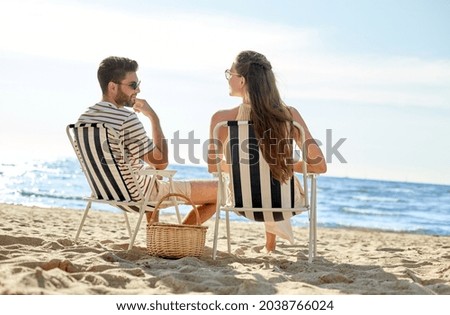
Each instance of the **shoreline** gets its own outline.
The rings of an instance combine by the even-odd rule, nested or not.
[[[128,238],[122,214],[95,210],[91,212],[81,233],[79,243],[75,244],[73,240],[83,211],[70,209],[30,207],[6,204],[0,204],[0,294],[121,294],[128,295],[151,294],[231,294],[286,295],[290,294],[317,295],[407,295],[450,294],[450,236],[445,236],[375,230],[360,228],[318,228],[317,257],[312,264],[308,264],[308,233],[306,228],[294,228],[296,243],[292,245],[281,240],[277,244],[277,250],[269,255],[264,250],[264,231],[261,223],[231,221],[232,233],[232,254],[226,253],[225,224],[221,221],[218,247],[220,256],[214,261],[211,257],[214,220],[204,223],[208,227],[205,252],[200,258],[188,257],[176,260],[158,258],[147,255],[145,221],[140,228],[133,250],[127,252]],[[175,222],[174,215],[161,213],[161,222]],[[132,225],[137,215],[128,215]]]
[[[429,236],[435,236],[450,237],[450,235],[441,234],[435,233],[426,233],[419,231],[395,230],[391,230],[387,229],[366,227],[354,226],[331,226],[321,227],[319,224],[318,229],[342,230],[354,230],[364,232],[377,232],[386,233],[407,234]],[[18,207],[35,208],[51,210],[53,209],[58,210],[66,210],[78,212],[83,212],[85,208],[74,208],[58,206],[50,206],[28,205],[10,203],[4,202],[0,202],[0,209],[7,206]],[[111,211],[111,210],[98,208],[98,204],[97,207],[91,208],[90,212],[93,211],[105,213],[122,214],[121,210],[115,209],[116,212]],[[230,222],[234,222],[246,224],[251,224],[251,222],[244,218],[243,221],[236,221],[230,216]],[[297,226],[293,225],[293,228],[301,229],[305,229],[307,225],[303,226]],[[159,215],[166,215],[168,214],[163,212]],[[168,210],[169,216],[172,211],[173,210]],[[211,221],[204,224],[211,224]],[[182,217],[185,214],[181,213]],[[209,220],[214,220],[214,216],[213,218]]]

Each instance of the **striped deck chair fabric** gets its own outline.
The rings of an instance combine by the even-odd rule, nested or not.
[[[268,163],[261,155],[258,144],[258,140],[255,135],[252,125],[245,121],[228,121],[229,137],[229,156],[231,167],[230,175],[231,189],[235,209],[237,213],[252,220],[261,222],[268,221],[281,221],[307,210],[307,204],[302,211],[276,211],[276,208],[294,209],[295,195],[295,188],[294,177],[284,184],[273,178]],[[258,211],[259,208],[264,209],[273,208],[273,211]]]
[[[132,247],[145,211],[151,210],[158,201],[147,198],[156,180],[156,175],[166,176],[171,181],[176,171],[168,170],[147,170],[141,174],[150,177],[147,191],[143,191],[136,175],[129,163],[123,145],[117,132],[105,123],[78,123],[67,126],[66,131],[91,189],[92,195],[86,199],[88,202],[74,241],[77,241],[89,210],[93,202],[104,203],[117,207],[124,211],[127,227],[130,237],[129,250]],[[139,212],[139,218],[134,231],[131,230],[126,212]],[[181,221],[177,202],[173,201],[173,204],[176,208],[178,220]]]
[[[229,220],[228,211],[232,211],[251,220],[260,222],[281,221],[306,211],[310,212],[315,203],[315,190],[313,196],[314,200],[309,200],[308,177],[314,182],[315,189],[315,177],[306,174],[306,162],[302,158],[303,168],[303,184],[304,196],[302,205],[295,204],[295,180],[293,176],[287,183],[281,183],[272,176],[269,165],[262,155],[251,123],[247,121],[226,121],[218,124],[214,130],[214,139],[218,139],[219,128],[228,128],[228,142],[224,144],[225,157],[229,168],[229,176],[223,173],[220,162],[218,165],[219,186],[218,193],[218,206],[216,216],[216,226],[213,250],[213,258],[215,258],[217,249],[217,230],[220,218],[220,211],[226,211],[226,217],[228,240],[228,248],[230,252]],[[304,135],[303,128],[294,121],[294,126],[299,129],[304,144]],[[312,230],[315,234],[315,223],[310,220],[310,239]],[[302,152],[301,157],[306,156],[306,152]],[[287,139],[291,145],[293,139]],[[313,253],[310,249],[310,261]]]
[[[79,160],[83,163],[89,185],[96,199],[102,200],[119,201],[132,201],[132,197],[124,179],[123,172],[119,168],[117,160],[123,158],[119,156],[114,156],[112,146],[121,146],[117,142],[118,138],[114,136],[111,129],[107,128],[105,124],[97,123],[70,125],[74,132],[75,143],[77,148],[75,151]]]

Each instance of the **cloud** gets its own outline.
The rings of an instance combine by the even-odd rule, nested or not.
[[[20,3],[13,1],[0,14],[0,28],[12,30],[2,34],[2,51],[21,52],[35,55],[73,60],[90,60],[112,54],[133,56],[137,59],[150,62],[163,69],[175,70],[180,68],[205,70],[217,63],[232,59],[236,53],[251,42],[265,51],[293,41],[296,48],[306,45],[314,38],[314,31],[278,26],[266,25],[261,22],[250,24],[234,18],[212,15],[200,15],[192,13],[153,11],[145,15],[131,15],[108,7],[104,8],[73,5],[47,1]]]
[[[392,105],[405,107],[410,106],[433,108],[445,108],[450,109],[450,60],[424,60],[410,57],[390,56],[356,56],[349,54],[347,55],[328,55],[316,56],[312,55],[294,59],[296,63],[283,70],[283,81],[289,91],[290,97],[294,98],[314,100],[337,101],[341,103],[350,102],[369,104]]]
[[[198,78],[189,84],[208,84],[212,73],[216,74],[230,65],[234,57],[240,50],[251,49],[263,52],[271,61],[288,98],[341,102],[359,102],[365,104],[383,104],[388,105],[450,108],[450,60],[424,60],[408,56],[355,55],[349,51],[346,55],[329,53],[320,30],[265,22],[261,20],[242,20],[237,17],[223,16],[216,13],[208,15],[204,14],[155,10],[141,14],[125,13],[118,8],[80,5],[48,1],[11,1],[0,11],[0,28],[11,31],[1,33],[0,49],[4,52],[26,54],[73,61],[96,62],[110,55],[124,55],[139,60],[140,64],[156,70],[170,72],[174,75]]]

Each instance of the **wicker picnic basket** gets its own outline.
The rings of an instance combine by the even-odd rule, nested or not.
[[[201,226],[199,213],[197,208],[189,198],[181,194],[169,193],[161,198],[161,199],[155,207],[150,221],[147,227],[147,248],[150,255],[167,258],[198,257],[202,255],[205,247],[205,243],[207,227]],[[197,225],[173,224],[158,222],[154,222],[161,203],[165,200],[172,197],[177,197],[185,200],[192,206],[196,213]]]

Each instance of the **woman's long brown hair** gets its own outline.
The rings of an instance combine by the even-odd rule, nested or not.
[[[270,63],[263,54],[252,51],[243,51],[237,57],[234,64],[237,73],[245,78],[247,86],[249,100],[251,105],[251,114],[250,118],[253,123],[255,134],[259,142],[262,155],[269,165],[272,173],[273,177],[283,183],[289,180],[293,175],[293,160],[292,156],[293,146],[289,140],[294,129],[292,125],[292,115],[281,99],[276,84],[276,80]]]

